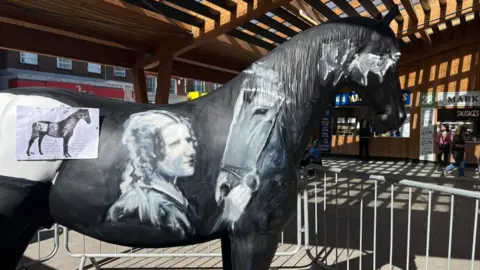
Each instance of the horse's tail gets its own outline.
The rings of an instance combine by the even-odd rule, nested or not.
[[[32,125],[32,130],[34,130],[38,131],[38,130],[40,126],[38,122],[34,122]]]

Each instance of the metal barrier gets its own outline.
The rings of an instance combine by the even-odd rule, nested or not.
[[[152,253],[159,249],[142,249],[113,245],[82,235],[82,243],[74,243],[82,249],[79,251],[72,251],[71,243],[69,235],[70,230],[64,227],[64,247],[68,254],[73,257],[80,258],[79,270],[83,269],[88,258],[96,269],[100,269],[100,265],[97,261],[98,258],[145,258],[198,257],[221,257],[220,246],[220,241],[218,240],[196,245],[183,247],[178,247],[160,250],[162,253]],[[302,198],[306,193],[300,191],[297,195],[297,217],[296,221],[297,233],[297,240],[296,247],[290,251],[277,251],[276,256],[291,256],[295,254],[301,249],[302,241],[302,232],[305,232],[305,239],[307,239],[308,231],[308,223],[302,226],[301,204]],[[87,246],[92,247],[94,242],[98,243],[98,252],[92,252],[88,250]],[[284,244],[282,231],[281,243],[279,245],[280,250]]]
[[[30,245],[35,245],[36,247],[37,259],[31,259],[25,263],[25,259],[23,257],[17,267],[19,269],[26,268],[46,261],[54,257],[57,252],[59,248],[59,227],[56,223],[52,228],[48,229],[42,229],[38,231],[36,237],[32,237],[35,243]],[[42,240],[42,235],[47,233],[53,233],[52,238],[53,236],[53,243],[52,250],[46,255],[42,255],[42,247],[41,243],[43,239]]]
[[[309,165],[304,169],[314,173],[304,178],[302,184],[310,195],[308,200],[314,209],[314,238],[324,248],[312,259],[324,263],[332,268],[379,269],[388,266],[388,270],[396,267],[408,270],[424,263],[424,269],[440,269],[439,264],[449,269],[475,269],[475,259],[480,260],[480,254],[476,249],[480,192],[403,179],[405,177],[393,175],[395,168],[386,168],[393,174],[385,175],[375,175],[336,168],[331,168],[315,165]],[[309,217],[309,207],[306,207],[305,217]],[[329,265],[328,260],[334,260]],[[323,211],[323,223],[321,216]],[[353,264],[358,262],[358,266]],[[476,269],[480,269],[478,264]]]
[[[376,175],[315,165],[309,165],[304,169],[297,196],[296,235],[296,243],[288,249],[281,249],[284,244],[283,233],[277,256],[292,256],[301,250],[303,233],[304,250],[312,262],[320,265],[325,269],[351,268],[360,269],[391,269],[395,267],[409,270],[421,265],[426,269],[438,269],[439,264],[449,269],[479,269],[480,263],[475,264],[480,258],[480,252],[476,249],[480,193],[475,191],[404,179],[400,176],[393,175],[395,168],[388,168],[392,175]],[[79,269],[83,269],[88,258],[96,269],[100,269],[99,258],[140,258],[144,259],[202,257],[220,257],[220,240],[192,246],[160,249],[139,249],[113,245],[90,238],[64,228],[64,246],[67,254],[80,259]],[[78,234],[80,241],[72,241],[70,233]],[[58,228],[55,237],[58,244]],[[48,257],[52,257],[58,248]],[[307,171],[314,171],[311,176]],[[294,243],[291,238],[287,243]]]

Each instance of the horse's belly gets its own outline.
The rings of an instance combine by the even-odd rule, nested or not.
[[[28,95],[16,95],[8,93],[0,93],[0,175],[17,178],[21,178],[33,181],[52,181],[58,169],[61,164],[62,160],[52,161],[20,161],[16,160],[16,109],[18,105],[45,108],[60,107],[58,106],[72,107],[54,99],[40,96]],[[29,134],[22,137],[29,137]]]

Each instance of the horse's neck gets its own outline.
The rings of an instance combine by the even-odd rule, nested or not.
[[[73,123],[73,126],[76,126],[79,121],[79,117],[78,119],[77,115],[73,114],[74,115],[71,115],[65,119],[60,122],[60,123],[64,124],[65,123]]]

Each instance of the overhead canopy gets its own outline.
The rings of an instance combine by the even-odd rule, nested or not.
[[[295,0],[211,0],[207,1],[189,0],[20,0],[0,4],[0,47],[17,50],[22,50],[115,66],[156,71],[163,70],[169,74],[207,81],[223,83],[229,80],[259,58],[298,33],[317,24],[343,17],[352,16],[376,17],[386,14],[391,7],[398,5],[401,12],[390,25],[399,39],[404,56],[401,60],[406,63],[418,57],[453,48],[464,43],[479,41],[479,16],[480,3],[476,0]],[[462,38],[453,40],[460,33]]]

